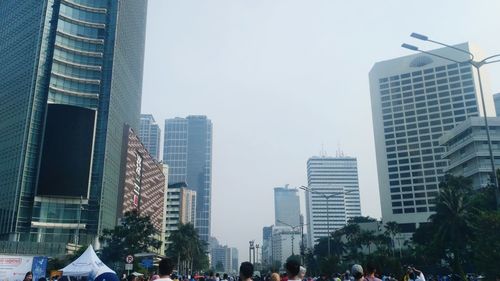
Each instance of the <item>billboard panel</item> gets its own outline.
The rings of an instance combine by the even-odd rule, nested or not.
[[[94,134],[95,114],[94,110],[79,107],[57,104],[48,104],[45,128],[41,163],[38,182],[37,195],[41,195],[71,197],[87,197],[89,182]]]

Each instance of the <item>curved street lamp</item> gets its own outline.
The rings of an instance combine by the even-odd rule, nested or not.
[[[325,193],[317,191],[309,187],[305,186],[300,186],[299,188],[307,192],[317,194],[325,198],[327,207],[327,238],[328,256],[330,256],[330,228],[329,219],[330,221],[329,215],[330,217],[329,210],[329,199],[335,197],[336,197],[354,192],[356,190],[351,190],[343,192],[331,193]]]

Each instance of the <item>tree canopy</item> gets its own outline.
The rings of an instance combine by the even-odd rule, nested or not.
[[[122,261],[127,255],[148,252],[152,248],[159,249],[161,246],[161,242],[154,237],[158,232],[150,221],[149,217],[140,216],[136,210],[132,212],[127,212],[121,220],[119,225],[118,225],[113,229],[105,229],[99,239],[103,246],[100,257],[104,263]]]

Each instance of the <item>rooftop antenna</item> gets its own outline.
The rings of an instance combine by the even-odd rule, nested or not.
[[[339,157],[344,157],[344,152],[342,151],[340,141],[338,141],[337,145],[337,149],[336,156]]]
[[[327,154],[324,148],[324,143],[322,143],[321,146],[320,156],[322,157],[326,157],[327,155]]]

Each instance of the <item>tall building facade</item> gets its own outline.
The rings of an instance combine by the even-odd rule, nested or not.
[[[272,232],[273,226],[265,226],[267,227],[263,227],[262,232],[263,235],[262,240],[262,263],[266,265],[271,264],[272,260]]]
[[[275,217],[275,226],[282,226],[299,227],[301,222],[300,219],[300,203],[299,199],[298,190],[294,188],[289,188],[287,184],[285,187],[278,187],[274,188],[274,195]]]
[[[121,174],[122,178],[120,182],[118,199],[121,203],[117,210],[117,217],[122,218],[128,212],[136,211],[139,215],[149,217],[156,231],[156,238],[162,242],[162,246],[157,249],[150,249],[160,254],[164,254],[165,234],[166,227],[165,220],[166,219],[165,206],[166,189],[165,184],[165,176],[163,172],[163,165],[153,158],[135,133],[129,126],[125,126],[124,135],[124,145]]]
[[[151,155],[157,160],[160,160],[160,143],[161,131],[160,127],[156,122],[152,114],[141,114],[140,119],[140,128],[139,135],[142,142]]]
[[[416,54],[376,63],[370,71],[370,88],[379,185],[383,221],[397,221],[403,233],[411,233],[417,228],[419,223],[425,222],[434,210],[434,201],[438,193],[438,185],[442,178],[447,162],[441,158],[445,148],[440,146],[439,139],[442,135],[470,117],[482,115],[481,98],[478,92],[478,80],[472,66],[466,63],[462,64],[453,63],[447,60],[424,54]],[[453,58],[458,61],[465,61],[469,59],[468,55],[450,48],[441,48],[430,52],[439,55]],[[463,42],[455,47],[478,54],[478,50]],[[488,115],[493,114],[494,108],[490,98],[485,99]]]
[[[166,119],[165,123],[163,161],[170,166],[169,183],[186,182],[197,194],[196,217],[196,227],[202,240],[207,241],[210,235],[211,212],[212,154],[212,122],[205,116],[189,116],[185,118]]]
[[[172,243],[168,239],[173,231],[178,230],[179,224],[183,224],[192,223],[196,228],[196,191],[189,190],[185,182],[177,182],[179,183],[169,184],[167,189],[166,210],[166,246]]]
[[[287,226],[272,226],[271,249],[271,260],[273,265],[278,261],[281,266],[283,266],[288,258],[293,255],[300,255],[300,250],[301,236],[300,231],[293,230]]]
[[[116,223],[117,197],[119,181],[123,125],[128,124],[138,130],[140,112],[147,1],[45,0],[29,0],[25,1],[5,0],[0,5],[0,88],[2,103],[0,107],[0,130],[4,136],[0,142],[0,191],[5,195],[0,198],[0,239],[12,241],[30,241],[38,243],[67,243],[73,241],[76,231],[81,236],[79,241],[86,244],[91,243],[104,228],[113,228]],[[77,218],[79,208],[83,208],[82,216]]]
[[[495,183],[491,181],[492,169],[485,123],[483,117],[471,117],[443,135],[439,140],[441,145],[445,147],[445,151],[442,156],[443,160],[448,160],[448,164],[443,171],[456,176],[462,176],[471,179],[473,188],[479,189]],[[496,170],[500,165],[500,118],[496,117],[488,117],[488,124],[492,145],[492,151],[494,156]]]
[[[497,93],[493,95],[494,103],[496,114],[495,116],[498,117],[500,117],[500,93]]]
[[[306,203],[308,226],[307,224],[308,234],[307,240],[310,249],[316,244],[319,238],[326,237],[330,233],[346,225],[347,221],[351,218],[361,216],[361,212],[358,177],[357,159],[353,157],[330,157],[323,156],[310,158],[307,163],[308,187],[312,192],[306,192]]]
[[[234,274],[238,273],[239,271],[239,265],[240,267],[239,260],[239,252],[237,248],[232,247],[231,249],[232,261],[232,268],[231,272]]]

